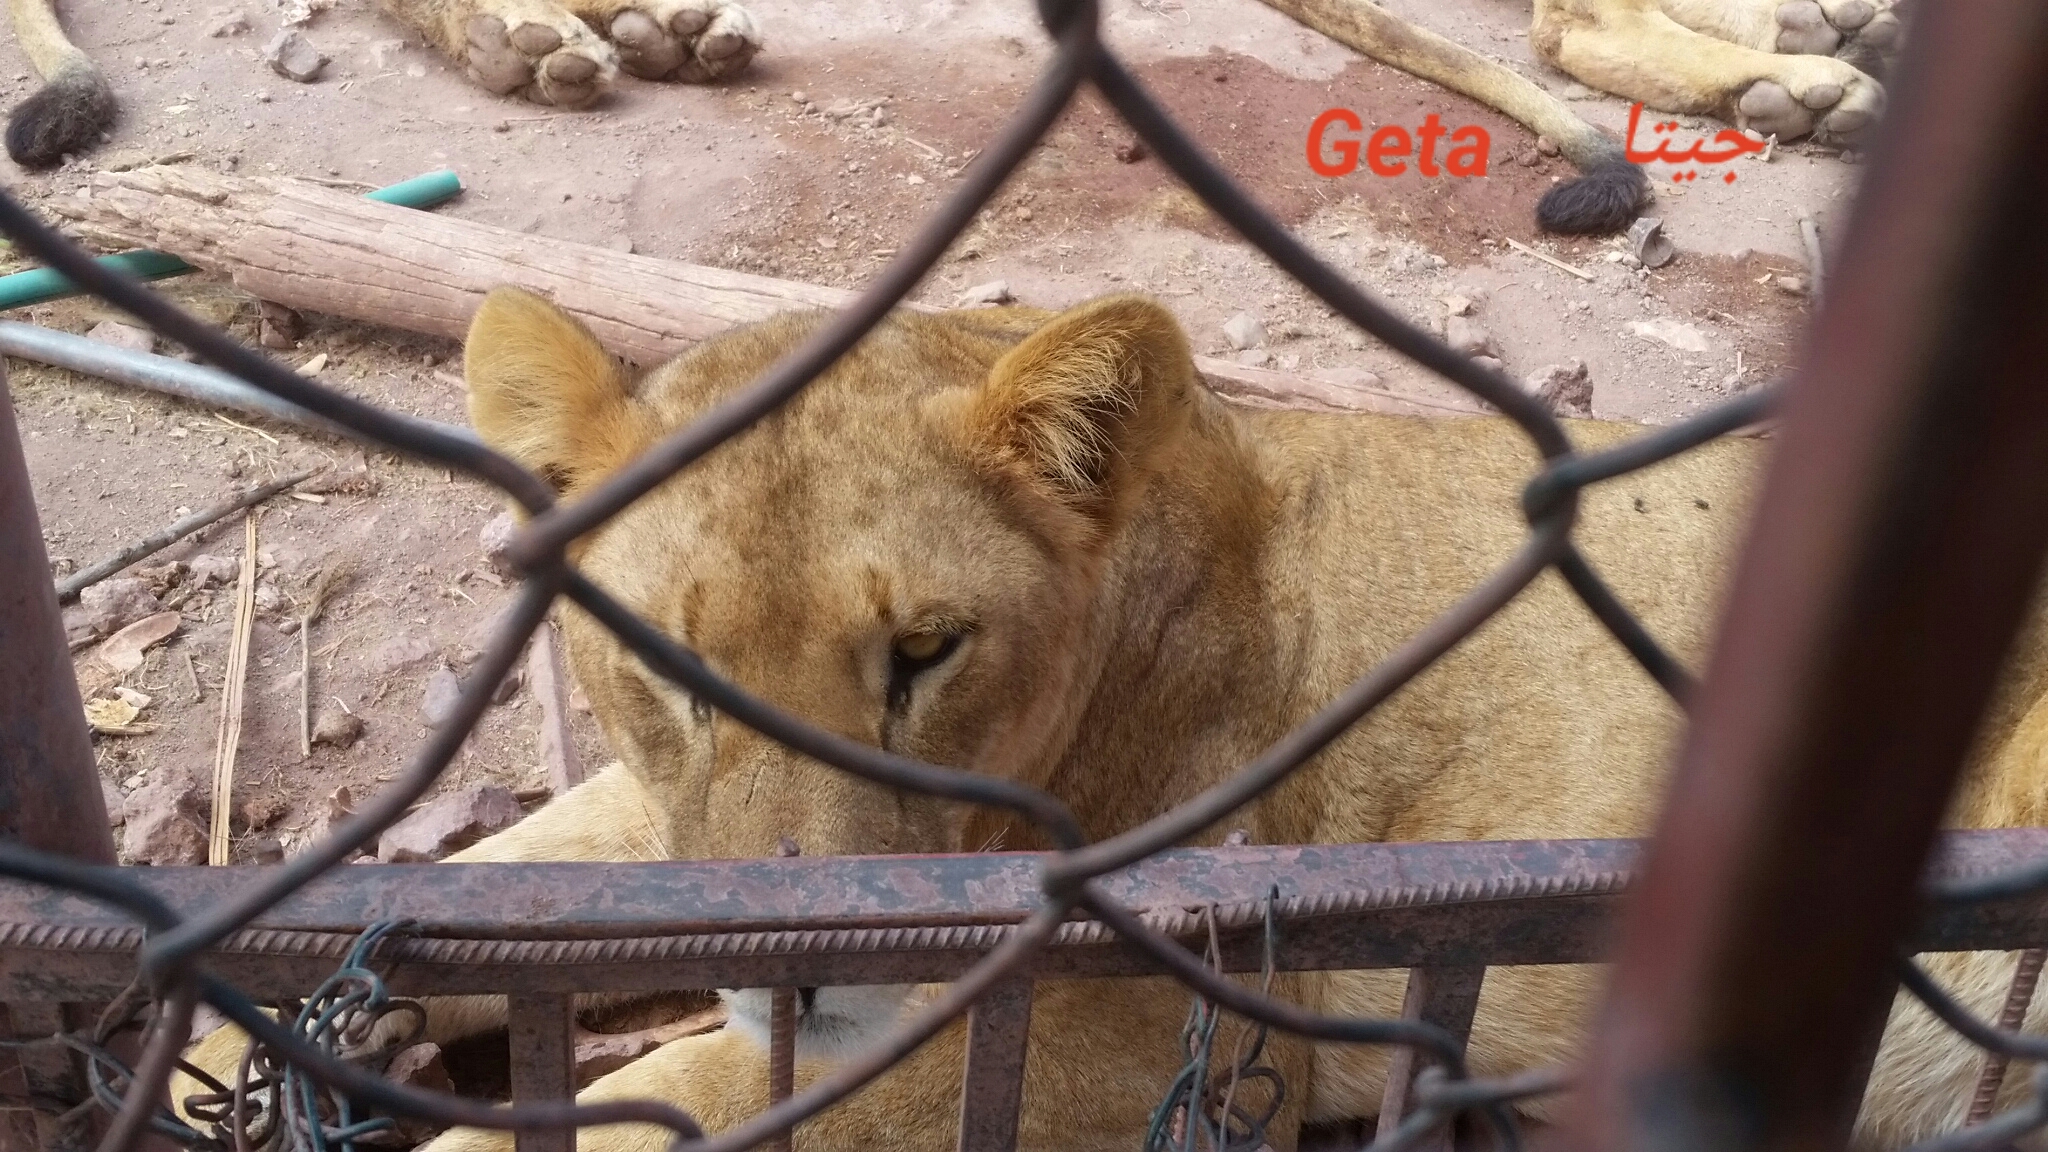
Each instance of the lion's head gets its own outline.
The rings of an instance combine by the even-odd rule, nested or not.
[[[833,732],[923,760],[1042,784],[1063,751],[1099,672],[1104,644],[1089,622],[1106,552],[1165,452],[1185,433],[1198,389],[1187,341],[1170,315],[1147,299],[1114,296],[1056,315],[1018,309],[890,318],[802,394],[578,542],[572,558],[597,583],[746,690]],[[567,612],[571,662],[613,747],[657,798],[673,850],[698,859],[772,855],[785,836],[810,855],[970,851],[968,813],[924,796],[900,795],[799,755],[700,703],[646,666],[593,620]],[[709,341],[635,383],[582,325],[532,294],[501,289],[485,301],[467,334],[466,365],[474,424],[489,443],[555,483],[569,501],[668,432],[686,424],[756,378],[824,321],[823,313],[792,314]]]

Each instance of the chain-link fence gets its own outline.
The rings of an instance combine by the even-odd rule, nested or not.
[[[1213,1050],[1219,1011],[1324,1043],[1396,1045],[1379,1152],[1444,1141],[1452,1119],[1469,1113],[1506,1149],[1520,1144],[1512,1102],[1568,1083],[1558,1068],[1484,1082],[1467,1077],[1463,1045],[1486,966],[1596,960],[1638,849],[1630,842],[1174,848],[1272,790],[1552,568],[1636,661],[1683,705],[1707,699],[1715,733],[1732,730],[1741,685],[1696,684],[1604,584],[1571,537],[1580,492],[1765,418],[1777,393],[1767,388],[1601,453],[1580,454],[1542,403],[1392,312],[1316,258],[1219,170],[1102,42],[1093,0],[1042,0],[1056,51],[1037,85],[930,220],[863,294],[779,364],[570,503],[513,462],[473,441],[338,394],[239,345],[93,260],[3,196],[0,226],[25,251],[219,367],[372,443],[488,481],[531,517],[508,551],[524,583],[453,710],[392,784],[323,841],[289,862],[255,870],[127,873],[0,841],[0,979],[11,1002],[108,1004],[93,1020],[61,1019],[50,1042],[88,1055],[88,1099],[34,1102],[52,1109],[113,1113],[102,1148],[130,1149],[150,1131],[201,1147],[374,1145],[396,1118],[519,1131],[521,1148],[570,1148],[573,1127],[628,1122],[660,1124],[691,1148],[731,1152],[786,1139],[795,1125],[842,1101],[962,1016],[970,1017],[960,1144],[973,1150],[1015,1148],[1033,980],[1168,972],[1196,993],[1182,1080],[1163,1085],[1149,1146],[1257,1148],[1265,1119],[1231,1093],[1269,1074],[1256,1049]],[[566,547],[801,392],[904,300],[1087,83],[1214,212],[1350,323],[1470,392],[1520,427],[1543,462],[1524,493],[1528,537],[1505,565],[1263,753],[1156,819],[1092,844],[1060,800],[1028,785],[910,759],[827,732],[750,694],[623,605],[564,559]],[[886,787],[1014,813],[1058,845],[1042,857],[807,859],[624,865],[472,865],[425,891],[402,868],[339,869],[435,784],[557,597],[566,597],[691,696],[808,757]],[[789,1029],[776,1027],[771,1107],[716,1135],[664,1101],[569,1104],[571,994],[584,990],[827,986],[912,980],[948,983],[892,1035],[789,1094]],[[1927,349],[2040,303],[2040,225],[2016,225],[2026,197],[1977,204],[1944,248],[1850,259],[1831,287],[1831,313],[1869,305],[1868,321],[1919,314]],[[2040,94],[2040,25],[2022,4],[1957,2],[1968,11],[1921,18],[1920,107],[1901,101],[1894,136],[1921,143],[1937,124],[1969,140],[2023,123]],[[403,1087],[377,1076],[361,1051],[376,1020],[398,1012],[387,978],[410,995],[506,993],[517,1056],[509,1107]],[[1886,948],[2011,949],[2048,943],[2040,898],[2048,835],[2014,832],[1953,836],[1937,870],[1945,900],[1910,933],[1873,928]],[[2041,404],[1996,391],[2020,369],[2001,359],[1972,382],[1935,379],[1957,364],[1923,356],[1865,383],[1876,398],[1993,396],[1933,433],[1968,443],[1968,460],[1997,462],[2041,424]],[[2038,567],[2041,532],[2023,527],[1979,569],[1981,626],[1920,661],[1928,675],[1990,667],[2019,618],[2020,588]],[[1225,973],[1371,967],[1411,969],[1403,1018],[1321,1016]],[[256,1038],[235,1084],[215,1082],[192,1112],[203,1132],[162,1108],[166,1086],[202,1001]],[[1943,304],[1898,298],[1932,282],[1899,272],[1888,310],[1859,297],[1859,271],[1951,255],[2001,272],[2016,295],[1960,320]],[[1972,20],[2003,27],[2006,101],[1977,135],[1946,117],[1968,103],[1953,84]],[[1987,1053],[1991,1089],[2008,1059],[2048,1060],[2048,1042],[2016,1034],[2022,990],[1997,1027],[1973,1019],[1909,964],[1896,979]],[[1884,441],[1882,422],[1835,430],[1819,429],[1787,446],[1839,448],[1831,474],[1882,492],[1913,445],[1859,457],[1847,448]],[[1870,886],[1905,905],[1935,821],[1930,810],[1855,848],[1904,858],[1907,888]],[[2048,1087],[2021,1108],[1937,1144],[1987,1146],[2048,1123]],[[1946,794],[1961,738],[1910,745],[1926,793]],[[1925,717],[1980,714],[1991,673],[1970,671]],[[1986,150],[1947,153],[1994,188],[2027,187]],[[1920,489],[1931,515],[2017,472]],[[1796,504],[1798,477],[1767,493],[1754,554],[1773,555],[1773,508]],[[677,907],[679,877],[720,884],[735,896],[721,907]],[[1912,179],[1901,193],[1863,210],[1879,221],[1911,217]],[[1762,859],[1804,830],[1767,828],[1744,843]],[[1987,247],[1972,222],[2002,213],[2004,247]],[[1885,553],[1901,571],[1918,571],[1911,539]],[[1644,963],[1624,947],[1619,988],[1628,992]],[[132,1068],[113,1053],[122,1033],[140,1033]],[[319,988],[278,1020],[258,1008]],[[1743,633],[1746,583],[1738,579],[1730,630]],[[1919,187],[1933,212],[1957,180]],[[1868,635],[1889,636],[1914,621],[1871,620]],[[535,913],[597,890],[568,914]],[[382,911],[399,908],[414,925],[397,932]],[[1588,1066],[1598,1096],[1604,1045]],[[1935,575],[1913,587],[1957,594]],[[1795,970],[1781,992],[1812,992]],[[1968,534],[1948,554],[1978,556]]]

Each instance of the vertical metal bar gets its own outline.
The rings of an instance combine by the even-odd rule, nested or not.
[[[575,1093],[574,1072],[574,1015],[573,998],[562,994],[514,995],[507,998],[511,1064],[510,1075],[513,1100],[520,1102],[572,1099]],[[576,1133],[565,1131],[519,1132],[515,1137],[516,1152],[575,1152]]]
[[[798,993],[795,988],[781,987],[772,990],[768,1090],[770,1108],[788,1099],[794,1092],[795,1040],[798,1013],[797,1006]],[[784,1133],[763,1145],[771,1152],[791,1152],[793,1144],[793,1130]]]
[[[115,864],[114,842],[71,662],[4,367],[0,364],[0,835],[37,849],[100,864]],[[24,1080],[60,1097],[84,1093],[83,1063],[59,1050],[37,1056],[0,1055],[0,1075],[10,1079],[17,1068]],[[90,1005],[15,1005],[8,1032],[23,1037],[46,1035],[91,1019]],[[21,1129],[18,1116],[7,1131]]]
[[[1484,966],[1435,967],[1410,969],[1402,1009],[1402,1018],[1430,1022],[1452,1033],[1462,1044],[1468,1039],[1486,971]],[[1420,1066],[1417,1049],[1399,1044],[1391,1052],[1376,1138],[1387,1139],[1416,1105],[1412,1084]],[[1429,1137],[1412,1147],[1427,1152],[1450,1152],[1454,1127],[1447,1122]]]
[[[101,785],[66,642],[4,371],[0,371],[0,835],[35,848],[96,863],[113,864],[116,858]]]
[[[1028,975],[997,983],[971,1008],[959,1127],[959,1152],[1016,1152],[1034,986]]]
[[[1997,1027],[2010,1033],[2022,1029],[2044,965],[2048,960],[2048,949],[2034,948],[2021,952],[1997,1021]],[[2003,1053],[1987,1053],[1964,1123],[1964,1127],[1973,1127],[1989,1119],[1993,1111],[2008,1068],[2008,1059]]]
[[[2048,8],[2035,0],[1950,0],[1918,10],[1885,123],[1823,306],[1786,399],[1785,421],[1644,874],[1621,922],[1616,967],[1590,1050],[1572,1141],[1589,1152],[1650,1148],[1833,1149],[1847,1141],[1857,1108],[1868,1035],[1891,1005],[1893,952],[1920,907],[1915,895],[1932,837],[2037,580],[2048,535],[2048,395],[2024,333],[2048,331],[2048,219],[2039,202],[2048,181]]]

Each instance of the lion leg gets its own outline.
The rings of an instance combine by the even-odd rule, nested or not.
[[[619,63],[613,48],[570,10],[554,0],[378,0],[385,9],[463,66],[470,79],[497,95],[519,94],[536,103],[574,109],[586,108],[610,89]]]
[[[1876,78],[1887,72],[1901,41],[1903,25],[1892,0],[1657,0],[1661,11],[1679,24],[1701,34],[1765,52],[1832,56]]]
[[[1174,1045],[1190,1004],[1185,990],[1164,980],[1045,983],[1039,986],[1030,1034],[1019,1148],[1041,1152],[1127,1152],[1138,1145],[1161,1095],[1184,1062]],[[802,1152],[950,1152],[956,1145],[966,1025],[958,1020],[867,1087],[796,1129],[794,1146]],[[578,1098],[579,1103],[650,1098],[676,1105],[712,1132],[730,1129],[766,1108],[767,1052],[744,1032],[728,1030],[675,1041],[591,1085]],[[1280,1071],[1288,1086],[1287,1102],[1269,1133],[1269,1145],[1278,1152],[1292,1150],[1306,1089],[1307,1045],[1275,1035],[1264,1059]],[[665,1131],[643,1124],[582,1130],[579,1152],[662,1152]],[[511,1152],[509,1133],[455,1128],[425,1147],[422,1152]],[[1239,1034],[1228,1020],[1214,1048],[1219,1066],[1232,1053]],[[821,1062],[799,1061],[798,1090],[830,1070]],[[1237,1100],[1256,1112],[1261,1088],[1247,1085]]]
[[[565,0],[570,10],[613,41],[622,70],[642,79],[708,83],[742,71],[763,45],[757,23],[747,9],[731,0]]]
[[[670,858],[656,820],[652,801],[637,777],[617,762],[508,829],[448,858],[447,863],[542,861],[650,861]],[[422,1002],[428,1017],[420,1038],[441,1044],[504,1026],[507,1018],[504,996],[433,997]],[[249,1039],[241,1028],[229,1024],[212,1033],[187,1052],[187,1060],[223,1082],[231,1084]],[[196,1080],[176,1072],[172,1085],[172,1098],[183,1115],[182,1099],[205,1091]],[[577,997],[579,1008],[600,1007],[623,997],[594,994]],[[388,1035],[372,1035],[372,1048],[391,1039]]]
[[[1876,121],[1883,107],[1883,90],[1876,80],[1844,61],[1829,56],[1776,53],[1700,34],[1658,10],[1650,0],[1537,0],[1532,43],[1549,62],[1589,85],[1663,111],[1710,115],[1765,134],[1789,139],[1809,134],[1830,141],[1851,141]]]

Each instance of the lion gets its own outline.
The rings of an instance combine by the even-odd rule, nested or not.
[[[1527,536],[1517,497],[1539,459],[1508,421],[1232,408],[1202,386],[1177,321],[1149,298],[1115,295],[1056,313],[1018,307],[889,317],[806,391],[574,544],[573,561],[603,588],[749,691],[839,735],[903,754],[1034,785],[1063,800],[1092,839],[1130,828],[1215,783],[1299,723],[1510,557]],[[1215,845],[1236,827],[1261,844],[1640,836],[1650,829],[1681,714],[1553,574],[1548,574],[1283,784],[1190,842]],[[592,618],[564,611],[570,661],[619,762],[455,861],[642,860],[771,856],[790,838],[809,856],[1048,848],[1040,831],[1007,815],[893,792],[807,759],[717,712],[652,671]],[[465,368],[474,425],[487,441],[573,498],[745,385],[817,331],[826,313],[792,313],[709,340],[636,382],[578,321],[524,290],[488,295],[467,333]],[[1698,663],[1767,441],[1729,437],[1585,493],[1576,539],[1625,600],[1680,658]],[[1129,1152],[1180,1063],[1188,990],[1164,978],[1041,982],[1030,1029],[1020,1147],[1048,1152]],[[767,993],[728,989],[729,1027],[673,1042],[591,1084],[579,1099],[657,1098],[721,1131],[765,1107]],[[1951,817],[1957,827],[2038,823],[2048,802],[2048,633],[2037,615],[2018,643]],[[966,1028],[958,1021],[871,1086],[796,1129],[799,1150],[937,1152],[954,1147]],[[1896,1146],[1954,1124],[1965,1110],[1982,1052],[1902,1001],[1877,1064],[1859,1133],[1869,1145]],[[1494,967],[1486,978],[1469,1047],[1474,1073],[1494,1076],[1572,1057],[1599,982],[1598,967]],[[1267,1051],[1288,1086],[1271,1146],[1288,1152],[1300,1125],[1374,1116],[1383,1093],[1388,1051],[1275,1036]],[[799,1085],[886,1033],[930,988],[806,989],[797,1030]],[[1402,971],[1283,974],[1275,993],[1328,1014],[1398,1016]],[[1987,953],[1927,957],[1933,972],[1978,1013],[1996,1012],[2016,958]],[[428,1035],[439,1041],[504,1023],[500,1000],[430,1001]],[[583,1152],[655,1152],[662,1131],[630,1124],[583,1131]],[[459,1129],[438,1136],[432,1152],[510,1150],[508,1134]],[[229,1027],[195,1050],[201,1066],[231,1072],[244,1038]],[[1630,425],[1568,421],[1573,441],[1593,449],[1636,433]],[[1540,1121],[1557,1105],[1540,1098],[1523,1108]]]
[[[1883,81],[1903,37],[1905,5],[1894,0],[1534,0],[1529,40],[1539,59],[1588,86],[1663,112],[1714,117],[1742,129],[1786,141],[1809,136],[1824,144],[1851,146],[1865,140],[1884,109]],[[1649,198],[1645,170],[1630,161],[1623,144],[1583,120],[1555,95],[1495,60],[1400,19],[1369,0],[1262,0],[1271,7],[1381,62],[1484,103],[1552,141],[1582,175],[1548,191],[1536,207],[1538,228],[1563,234],[1602,234],[1626,229]]]
[[[380,6],[462,67],[470,79],[496,95],[517,94],[537,103],[572,109],[588,108],[612,87],[620,70],[644,79],[704,83],[739,73],[763,46],[758,26],[747,8],[726,0],[379,0]],[[114,122],[118,107],[106,75],[64,33],[51,0],[7,0],[18,43],[45,83],[11,113],[6,134],[8,155],[25,167],[46,167],[93,147]]]

